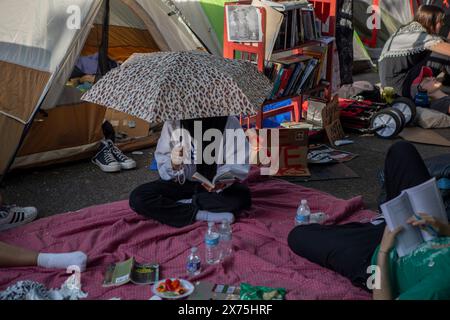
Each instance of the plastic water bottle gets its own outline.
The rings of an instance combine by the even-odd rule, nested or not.
[[[302,200],[300,205],[297,210],[297,213],[295,219],[295,225],[304,225],[309,224],[310,216],[310,208],[309,208],[307,200]]]
[[[214,222],[208,222],[208,228],[207,232],[205,236],[206,258],[206,262],[209,264],[215,264],[220,262],[220,245],[219,247],[220,236],[219,234],[216,230]]]
[[[221,259],[224,259],[232,255],[232,229],[230,224],[228,220],[223,220],[221,226],[219,227],[220,241],[220,245]]]
[[[200,274],[201,270],[201,260],[197,252],[198,251],[197,247],[193,247],[189,256],[188,255],[187,264],[187,274],[190,276],[195,276]]]

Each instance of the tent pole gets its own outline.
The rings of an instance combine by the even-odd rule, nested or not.
[[[102,36],[99,50],[98,63],[98,69],[97,73],[96,82],[100,78],[104,76],[110,69],[108,53],[109,45],[109,33],[110,11],[110,0],[106,0],[105,5],[104,16],[102,30]]]

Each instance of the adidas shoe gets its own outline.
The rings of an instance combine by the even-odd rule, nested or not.
[[[136,168],[136,161],[126,156],[111,140],[107,140],[106,142],[110,151],[118,163],[120,163],[121,168],[125,170],[128,170]]]
[[[108,145],[103,142],[102,143],[103,145],[101,149],[92,160],[92,162],[98,166],[104,172],[112,173],[121,171],[121,165],[116,159],[112,153]]]
[[[5,206],[0,206],[0,231],[4,231],[7,230],[24,225],[31,222],[37,218],[38,212],[36,208],[32,207]]]

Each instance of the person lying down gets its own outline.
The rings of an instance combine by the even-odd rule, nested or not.
[[[425,91],[430,99],[430,108],[434,110],[439,111],[445,114],[450,114],[450,96],[443,92],[442,89],[443,84],[436,79],[433,75],[431,68],[423,66],[419,74],[415,79],[411,87],[411,96],[413,97],[420,91]]]
[[[216,117],[193,120],[169,121],[164,124],[155,154],[159,173],[162,179],[141,185],[132,192],[129,199],[130,207],[138,214],[158,221],[164,224],[175,227],[183,227],[197,221],[210,221],[219,222],[226,220],[232,223],[242,210],[250,208],[251,204],[250,190],[240,182],[247,178],[250,168],[248,157],[249,145],[238,119],[234,117]],[[231,139],[226,139],[229,133],[239,136],[236,143],[232,143]],[[212,184],[198,179],[199,174]]]

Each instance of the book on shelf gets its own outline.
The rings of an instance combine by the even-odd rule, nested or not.
[[[319,63],[318,60],[313,58],[313,59],[309,60],[304,72],[303,71],[302,77],[300,83],[297,87],[296,95],[299,95],[313,87],[313,85],[311,85],[311,79],[314,75],[314,72],[316,68],[317,68]]]
[[[308,55],[294,55],[294,56],[278,58],[266,63],[265,74],[272,80],[274,84],[272,92],[270,96],[271,100],[282,97],[297,95],[318,85],[317,76],[320,63],[318,59]]]
[[[307,6],[305,7],[296,7],[282,11],[283,15],[283,20],[281,23],[277,38],[274,42],[273,51],[279,51],[291,49],[299,46],[306,41],[317,40],[321,38],[321,34],[319,26],[321,22],[316,18],[313,7]]]
[[[321,80],[326,79],[326,71],[328,52],[328,47],[326,46],[308,46],[303,48],[303,53],[307,55],[311,56],[319,61],[319,66],[316,70],[315,76],[313,81],[315,85],[319,84]]]

